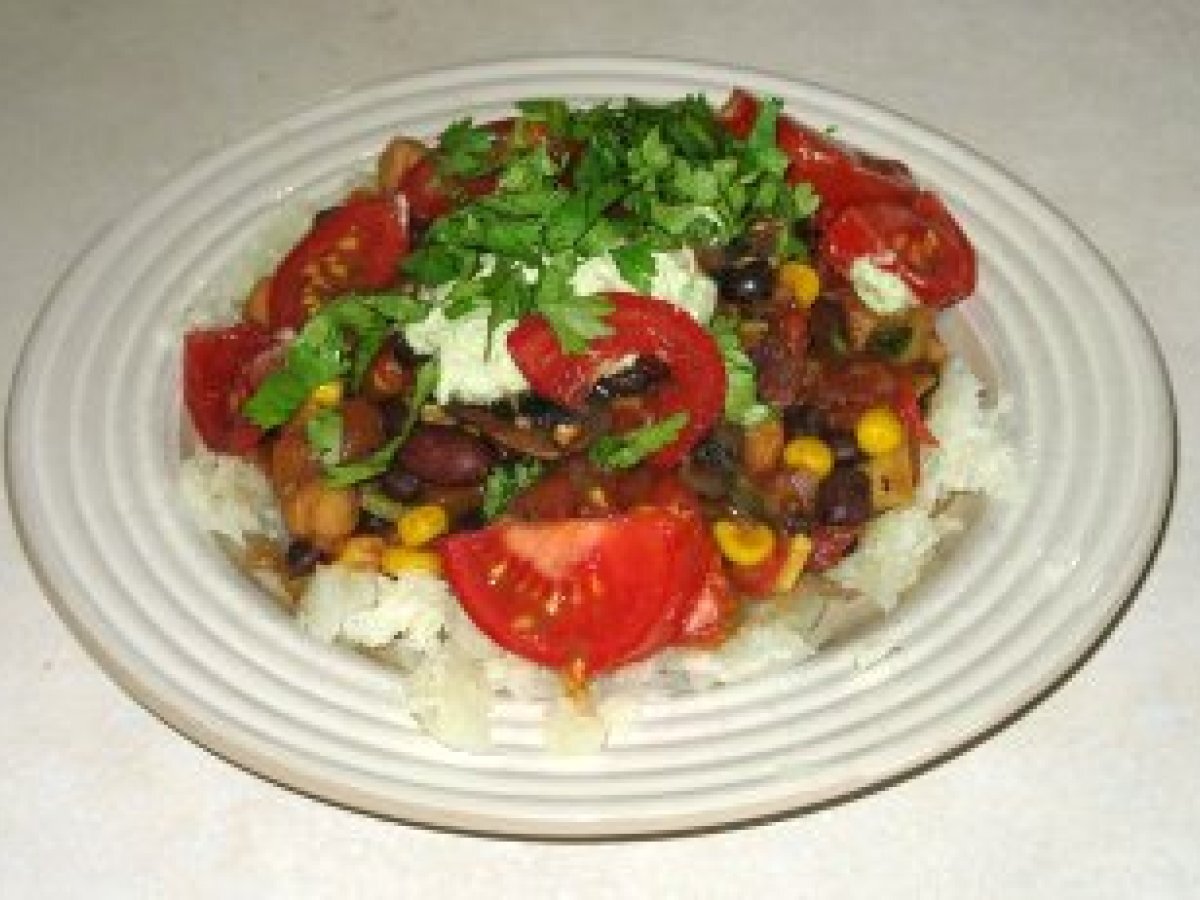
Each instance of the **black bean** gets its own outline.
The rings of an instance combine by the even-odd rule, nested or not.
[[[562,424],[573,424],[578,420],[579,414],[575,411],[534,394],[528,394],[521,397],[517,410],[518,414],[527,418],[535,425],[542,428],[550,428]]]
[[[788,509],[780,516],[779,525],[788,535],[808,534],[812,528],[811,518],[800,509]]]
[[[829,429],[824,432],[823,438],[832,451],[835,464],[840,465],[855,465],[863,460],[864,456],[855,437],[851,432],[839,429]]]
[[[742,442],[740,432],[732,428],[718,427],[704,437],[692,452],[692,458],[698,465],[730,475],[738,464]]]
[[[670,371],[668,366],[655,356],[639,356],[633,364],[619,371],[606,376],[598,381],[593,390],[599,398],[609,398],[635,396],[645,393],[651,387],[669,377]]]
[[[380,410],[384,432],[390,438],[400,434],[407,423],[408,407],[406,403],[395,397],[380,404]]]
[[[355,530],[358,534],[379,535],[388,535],[394,530],[395,524],[392,520],[363,509],[359,515]]]
[[[285,552],[284,561],[290,576],[299,577],[310,574],[323,557],[323,553],[306,539],[294,539],[289,544]]]
[[[826,428],[826,417],[823,411],[809,403],[798,403],[787,406],[783,411],[782,419],[787,439],[800,436],[811,436],[820,434]]]
[[[829,525],[857,525],[865,523],[871,515],[870,483],[865,473],[858,469],[838,467],[834,469],[819,485],[817,497],[817,515],[820,522]]]
[[[721,297],[730,302],[740,304],[747,304],[765,301],[771,296],[774,286],[774,272],[768,260],[760,257],[754,257],[738,261],[721,270],[717,279]]]
[[[380,489],[391,499],[403,503],[412,502],[420,496],[423,486],[420,479],[415,475],[397,466],[392,466],[379,479]]]

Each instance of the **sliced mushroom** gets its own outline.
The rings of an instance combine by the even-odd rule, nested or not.
[[[599,412],[588,412],[568,422],[536,423],[528,417],[519,415],[510,418],[488,407],[464,405],[452,408],[452,414],[459,422],[472,426],[498,446],[544,461],[561,459],[587,446],[603,429],[605,416]]]

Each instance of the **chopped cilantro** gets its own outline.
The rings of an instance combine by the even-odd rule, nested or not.
[[[693,96],[662,103],[632,99],[573,110],[562,100],[538,99],[521,102],[513,139],[505,141],[498,153],[495,134],[464,119],[442,133],[436,153],[442,173],[461,177],[495,173],[496,191],[465,201],[430,227],[423,244],[405,261],[403,269],[417,284],[432,288],[453,284],[445,299],[448,318],[486,309],[491,328],[534,311],[544,314],[567,351],[579,351],[593,338],[608,332],[603,318],[609,308],[603,298],[578,296],[569,277],[585,258],[610,253],[624,279],[641,292],[650,290],[654,252],[730,242],[758,220],[778,221],[781,254],[791,257],[804,255],[793,226],[816,211],[817,198],[809,185],[790,185],[786,179],[787,157],[775,145],[775,129],[783,105],[775,98],[764,99],[747,140],[736,139],[723,128],[705,97]]]
[[[328,467],[340,463],[343,437],[343,420],[337,409],[327,408],[316,412],[305,424],[306,439],[320,461]]]
[[[688,417],[685,412],[678,412],[664,419],[618,435],[607,434],[599,437],[589,450],[589,457],[595,464],[608,469],[623,469],[633,467],[652,454],[673,442],[687,423]]]
[[[396,451],[409,436],[419,417],[421,409],[435,390],[438,377],[438,367],[435,361],[429,359],[419,368],[415,377],[413,391],[409,401],[408,413],[399,433],[373,453],[361,460],[326,466],[324,473],[326,482],[334,487],[345,487],[375,477],[387,470]]]
[[[473,125],[469,118],[455,122],[442,132],[435,157],[440,175],[451,177],[478,177],[488,172],[491,166],[489,161],[494,135],[487,129]]]
[[[404,325],[422,319],[427,313],[427,307],[409,294],[377,294],[373,295],[349,295],[327,305],[311,318],[288,347],[282,367],[268,375],[241,409],[251,421],[264,428],[276,427],[288,421],[317,386],[348,376],[356,388],[389,334]]]
[[[486,519],[491,521],[503,513],[515,497],[538,480],[542,473],[542,464],[536,460],[518,461],[506,466],[497,466],[490,471],[484,486],[483,512]]]
[[[729,421],[745,427],[760,423],[770,415],[770,407],[758,400],[755,367],[743,348],[738,336],[736,320],[728,317],[717,317],[710,325],[710,330],[721,352],[725,365],[727,380],[724,410],[724,416]]]

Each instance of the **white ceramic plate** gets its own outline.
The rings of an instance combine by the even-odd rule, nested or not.
[[[98,238],[62,280],[26,348],[12,396],[7,439],[10,491],[27,547],[60,613],[110,674],[141,702],[186,735],[241,766],[311,795],[387,816],[444,827],[553,837],[653,833],[744,821],[834,800],[894,778],[960,748],[1022,709],[1077,663],[1113,620],[1152,555],[1170,496],[1174,459],[1171,397],[1153,340],[1118,279],[1079,233],[1023,185],[967,149],[900,116],[815,86],[711,66],[630,59],[556,59],[443,71],[345,93],[213,156],[163,187]],[[635,731],[594,758],[553,758],[538,750],[530,711],[512,703],[501,709],[498,752],[473,757],[443,749],[404,720],[391,673],[305,638],[191,525],[173,485],[180,452],[179,353],[183,312],[245,252],[245,244],[286,195],[328,201],[392,133],[432,134],[454,118],[499,116],[521,97],[556,95],[583,101],[626,95],[667,98],[700,91],[719,100],[733,83],[783,97],[790,111],[873,151],[905,160],[947,198],[980,249],[980,297],[950,315],[949,333],[988,381],[1013,397],[1012,433],[1028,483],[1024,500],[989,507],[943,566],[868,641],[894,650],[864,669],[862,643],[835,648],[787,674],[647,707]]]

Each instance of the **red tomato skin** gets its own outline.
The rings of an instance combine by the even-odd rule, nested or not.
[[[910,437],[918,443],[936,447],[939,443],[936,436],[929,427],[922,412],[917,394],[910,379],[902,378],[898,381],[893,402],[894,409]]]
[[[946,308],[974,293],[977,279],[977,263],[974,249],[961,228],[938,198],[930,192],[922,192],[903,203],[884,201],[853,205],[843,209],[830,219],[822,233],[819,249],[820,260],[847,279],[855,260],[866,257],[881,268],[902,278],[920,301],[935,308]]]
[[[614,518],[533,523],[504,523],[444,538],[439,546],[445,574],[468,616],[500,646],[540,665],[561,669],[581,667],[586,675],[601,673],[641,659],[685,637],[685,625],[695,618],[693,606],[702,598],[707,605],[718,605],[720,584],[710,584],[711,545],[701,521],[687,513],[656,507],[643,507]],[[707,610],[694,627],[709,627]]]
[[[510,353],[536,393],[569,407],[581,409],[605,365],[633,354],[654,355],[670,369],[670,378],[644,397],[652,418],[660,420],[680,411],[687,413],[689,419],[676,440],[650,457],[648,462],[663,469],[676,465],[717,421],[723,410],[726,387],[725,365],[716,342],[688,313],[664,301],[635,294],[612,293],[614,308],[607,320],[612,333],[594,340],[582,354],[565,354],[549,324],[540,315],[528,316],[510,334],[507,341]]]
[[[389,197],[357,195],[339,206],[318,215],[308,233],[288,254],[277,268],[272,281],[268,304],[269,321],[272,328],[299,328],[323,301],[339,294],[380,289],[389,285],[397,276],[399,264],[409,249],[408,221],[404,203]],[[346,242],[357,242],[357,247],[348,250]]]
[[[785,115],[779,115],[776,128],[776,144],[787,156],[790,162],[787,177],[792,184],[809,182],[821,199],[821,207],[826,213],[852,203],[890,199],[900,200],[912,195],[917,189],[911,175],[901,162],[880,159],[843,145],[824,134]],[[756,97],[741,89],[734,88],[717,118],[731,134],[743,140],[747,138],[758,115],[760,103]]]
[[[263,431],[240,413],[239,408],[269,371],[271,360],[280,343],[269,330],[253,324],[243,323],[227,327],[191,331],[184,336],[183,361],[184,402],[198,435],[206,446],[214,451],[243,454],[251,450],[262,439]]]

